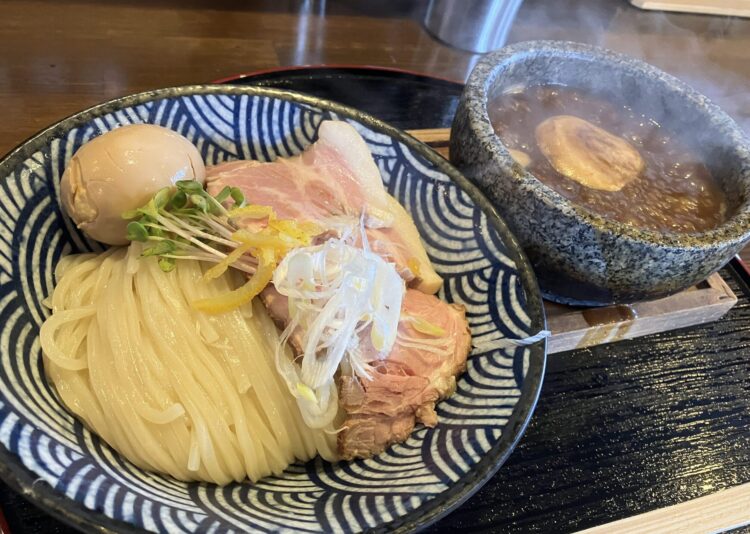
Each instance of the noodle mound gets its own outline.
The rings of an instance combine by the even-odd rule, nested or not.
[[[278,474],[296,459],[305,461],[319,454],[326,460],[336,460],[336,438],[330,428],[314,431],[305,425],[296,403],[276,369],[274,355],[280,335],[258,300],[222,315],[205,315],[189,305],[196,300],[224,294],[242,283],[242,276],[231,270],[213,281],[201,280],[207,267],[195,260],[180,261],[172,272],[164,273],[153,258],[139,258],[141,249],[137,244],[127,248],[113,248],[99,255],[87,254],[64,257],[56,269],[58,283],[50,302],[54,313],[42,326],[40,336],[46,371],[65,405],[98,435],[137,466],[170,475],[181,480],[199,480],[223,484],[248,478],[254,481],[270,474]]]

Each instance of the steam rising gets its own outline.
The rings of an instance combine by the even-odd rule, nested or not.
[[[750,133],[750,69],[747,65],[747,37],[750,33],[750,20],[734,17],[705,16],[640,10],[620,0],[609,0],[598,2],[526,0],[519,11],[510,33],[508,44],[519,41],[546,39],[577,41],[611,49],[645,61],[681,79],[712,100],[731,116],[746,133]]]

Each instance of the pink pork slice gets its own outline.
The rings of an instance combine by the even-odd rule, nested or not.
[[[455,392],[457,376],[464,371],[471,344],[470,334],[463,306],[446,303],[432,295],[409,289],[405,294],[402,306],[402,316],[418,317],[444,331],[446,353],[438,354],[414,345],[414,339],[432,341],[437,338],[418,331],[408,321],[401,321],[399,328],[399,337],[390,353],[383,359],[378,358],[371,347],[361,347],[366,355],[369,351],[371,380],[350,376],[341,376],[339,380],[339,401],[345,418],[337,440],[341,459],[366,458],[381,452],[391,444],[405,441],[418,421],[431,427],[438,423],[435,407],[437,401]],[[283,328],[288,320],[288,308],[286,298],[270,286],[261,295],[272,318]],[[289,339],[296,353],[300,352],[299,332]]]
[[[233,186],[242,190],[249,203],[273,207],[278,218],[313,222],[329,231],[334,217],[358,217],[365,212],[368,238],[374,251],[396,264],[400,273],[410,286],[428,293],[435,293],[442,284],[442,280],[432,267],[413,221],[401,205],[386,192],[376,165],[364,141],[352,126],[342,121],[322,121],[318,132],[319,140],[298,156],[278,159],[270,163],[242,160],[220,164],[207,170],[208,191],[215,196],[224,186]]]

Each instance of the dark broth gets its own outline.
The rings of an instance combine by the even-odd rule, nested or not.
[[[708,169],[687,146],[674,137],[674,132],[664,131],[656,121],[623,104],[616,104],[584,91],[561,86],[548,85],[528,87],[525,91],[498,95],[489,102],[488,109],[493,128],[507,148],[524,151],[532,159],[526,168],[540,180],[566,198],[605,217],[642,228],[673,232],[699,232],[715,227],[725,220],[726,204],[725,196]],[[617,191],[610,192],[587,187],[558,173],[539,149],[535,136],[535,129],[542,121],[557,115],[572,115],[588,121],[614,135],[622,137],[638,150],[645,163],[645,167],[640,176]]]

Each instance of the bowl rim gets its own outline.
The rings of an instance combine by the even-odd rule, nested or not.
[[[431,148],[405,132],[359,110],[330,101],[292,91],[260,87],[207,84],[199,84],[150,90],[109,100],[73,114],[43,129],[18,145],[0,160],[0,180],[6,179],[16,166],[60,135],[97,117],[119,109],[161,99],[203,95],[247,95],[274,98],[333,112],[342,117],[351,119],[399,141],[424,158],[458,185],[476,204],[506,246],[508,255],[514,262],[525,293],[527,313],[534,331],[546,330],[546,322],[541,293],[530,262],[516,238],[490,202],[479,189],[446,160]],[[443,517],[462,504],[485,484],[507,459],[526,429],[541,392],[547,357],[547,339],[528,346],[529,352],[527,373],[521,388],[521,394],[497,442],[471,470],[449,486],[447,490],[426,501],[423,505],[400,517],[374,528],[372,532],[409,532],[423,528]],[[142,532],[134,524],[108,517],[101,511],[93,511],[42,481],[22,463],[19,456],[0,445],[0,478],[15,491],[51,515],[74,527],[87,532]]]
[[[669,250],[689,250],[713,249],[721,245],[740,246],[750,238],[750,140],[734,120],[709,99],[679,79],[641,60],[606,48],[577,42],[557,40],[531,40],[513,44],[485,55],[477,64],[468,78],[462,101],[465,106],[468,100],[482,102],[477,106],[466,106],[470,131],[479,137],[480,144],[489,148],[491,159],[499,168],[503,176],[509,177],[550,209],[564,217],[572,217],[594,228],[600,235]],[[507,149],[492,128],[487,107],[490,86],[503,76],[499,72],[507,66],[537,53],[548,57],[557,55],[579,61],[606,63],[616,70],[642,73],[659,84],[663,89],[679,96],[722,122],[717,128],[729,139],[737,150],[742,169],[740,173],[745,179],[743,201],[732,216],[714,228],[701,232],[691,233],[663,232],[637,227],[606,218],[564,197],[529,172],[514,163]]]

